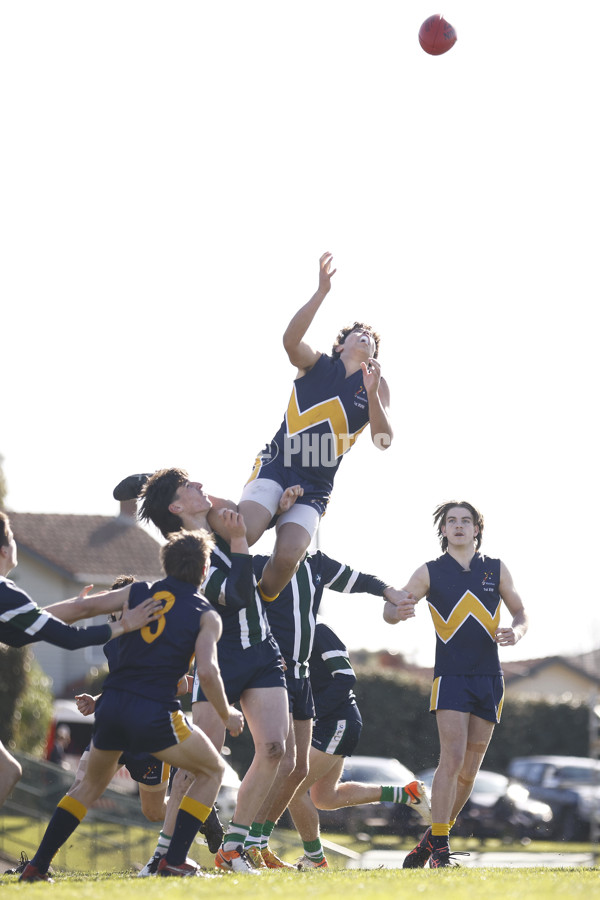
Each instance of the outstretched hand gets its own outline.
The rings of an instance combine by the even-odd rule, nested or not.
[[[412,617],[415,617],[415,605],[418,602],[412,593],[404,590],[399,590],[389,587],[384,592],[384,598],[386,602],[385,618],[388,623],[393,624],[401,621],[405,621]]]
[[[331,279],[337,270],[331,268],[333,258],[331,253],[327,251],[320,258],[319,281],[319,293],[326,294],[331,290]]]
[[[162,611],[162,603],[151,598],[130,609],[128,599],[124,605],[121,618],[114,624],[122,626],[123,633],[139,630],[157,619],[160,615]]]

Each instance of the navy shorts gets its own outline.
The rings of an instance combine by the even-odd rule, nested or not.
[[[121,754],[117,765],[123,766],[127,769],[133,780],[145,786],[150,787],[161,785],[166,783],[170,778],[171,767],[168,763],[163,763],[151,754],[135,754],[126,752]],[[82,754],[82,760],[90,752],[90,744],[88,744]]]
[[[350,701],[340,709],[337,715],[321,717],[316,719],[313,726],[312,747],[325,753],[347,757],[354,753],[362,730],[362,720],[357,704]]]
[[[229,704],[237,703],[245,691],[254,688],[286,687],[284,672],[279,649],[272,637],[245,649],[236,649],[232,652],[217,645],[219,666]],[[192,694],[192,702],[206,701],[207,699],[201,688],[197,674],[195,673]]]
[[[177,702],[166,703],[152,700],[141,696],[112,688],[103,691],[96,704],[93,743],[98,750],[116,750],[136,754],[146,754],[164,750],[187,739],[193,733],[193,727],[186,718]]]
[[[430,702],[430,712],[434,713],[438,710],[447,709],[468,713],[496,724],[500,722],[504,698],[504,680],[502,675],[443,675],[435,678],[433,683]]]
[[[170,765],[162,762],[150,754],[134,754],[127,752],[121,755],[119,763],[125,766],[129,772],[133,780],[144,786],[149,787],[159,786],[167,783],[170,775]]]
[[[315,714],[314,704],[310,680],[308,677],[302,678],[295,678],[288,666],[285,676],[289,701],[289,710],[294,720],[302,721],[313,719]]]

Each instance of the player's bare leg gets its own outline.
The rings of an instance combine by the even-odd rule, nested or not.
[[[462,767],[457,778],[457,787],[455,800],[451,816],[451,821],[455,820],[472,793],[474,782],[482,763],[494,730],[494,723],[470,714],[466,750]]]
[[[20,765],[16,759],[7,751],[0,741],[0,807],[2,806],[22,775],[22,770]]]
[[[292,578],[295,573],[311,542],[311,534],[302,526],[293,522],[286,522],[278,530],[273,552],[265,566],[260,581],[261,589],[264,597],[275,598]]]
[[[289,718],[287,692],[282,686],[270,688],[252,688],[244,692],[241,699],[241,707],[255,745],[255,752],[252,762],[243,779],[239,790],[234,818],[236,822],[249,825],[254,821],[260,806],[270,790],[278,770],[279,764],[284,755],[289,726]]]
[[[241,500],[238,505],[238,510],[243,517],[246,527],[246,538],[250,548],[261,537],[268,527],[272,517],[271,512],[263,505],[253,500]]]

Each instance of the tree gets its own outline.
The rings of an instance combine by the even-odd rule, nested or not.
[[[0,510],[4,510],[7,491],[7,486],[6,479],[4,474],[3,467],[4,458],[0,453]]]

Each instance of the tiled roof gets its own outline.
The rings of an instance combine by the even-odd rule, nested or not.
[[[78,580],[83,576],[88,580],[108,581],[120,574],[131,574],[140,580],[157,580],[162,574],[159,558],[160,544],[149,534],[137,525],[133,519],[125,515],[114,517],[91,515],[28,513],[8,512],[18,548],[28,552],[42,561]]]
[[[600,651],[594,651],[590,654],[562,656],[557,655],[540,658],[508,662],[503,662],[502,667],[507,684],[517,678],[532,676],[550,666],[560,665],[580,675],[586,676],[600,685],[600,671],[597,664],[600,659]]]

